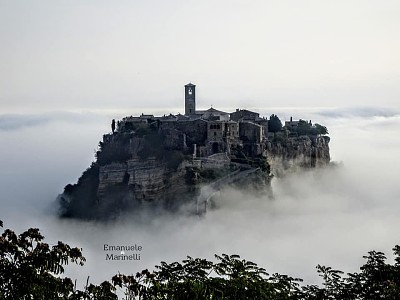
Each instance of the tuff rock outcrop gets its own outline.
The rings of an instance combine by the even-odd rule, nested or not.
[[[205,157],[196,157],[196,145],[190,142],[194,138],[181,130],[150,127],[145,129],[127,130],[105,135],[100,143],[95,162],[83,173],[76,184],[66,186],[63,193],[58,198],[61,207],[60,214],[64,217],[92,219],[107,219],[128,211],[137,211],[143,208],[176,210],[185,204],[192,213],[199,213],[199,203],[206,205],[213,191],[231,184],[251,186],[252,189],[259,187],[266,190],[270,189],[270,181],[273,175],[281,176],[300,168],[312,168],[326,165],[330,163],[329,144],[329,136],[311,136],[289,137],[279,135],[265,140],[261,143],[248,141],[241,145],[236,144],[223,153],[219,153]],[[202,195],[205,185],[209,185],[208,194]]]
[[[301,136],[299,137],[292,137],[278,141],[268,141],[266,144],[266,156],[268,157],[268,161],[271,167],[273,174],[279,176],[283,175],[287,172],[292,172],[302,168],[307,168],[322,167],[328,165],[330,162],[330,153],[329,146],[330,138],[327,136]]]

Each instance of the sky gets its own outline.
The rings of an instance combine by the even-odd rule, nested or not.
[[[50,244],[60,240],[83,248],[87,261],[85,268],[69,268],[67,273],[84,284],[88,275],[97,283],[110,278],[118,271],[128,273],[151,267],[163,260],[172,261],[184,259],[188,255],[212,259],[214,253],[237,253],[271,271],[301,277],[312,283],[318,282],[315,265],[324,264],[347,271],[356,271],[362,262],[362,255],[373,249],[383,251],[389,255],[392,247],[399,242],[400,191],[397,180],[400,119],[400,38],[400,2],[390,0],[306,1],[123,1],[10,1],[0,0],[0,218],[6,226],[19,232],[30,227],[39,227]],[[203,220],[181,217],[150,218],[146,226],[127,215],[114,223],[104,224],[59,220],[56,216],[56,198],[66,184],[75,182],[92,161],[102,134],[110,132],[110,119],[138,113],[183,113],[184,85],[189,82],[196,84],[197,105],[200,109],[211,107],[231,111],[237,108],[253,109],[266,116],[276,112],[282,119],[297,118],[310,119],[328,127],[332,160],[340,164],[337,168],[311,171],[273,179],[274,201],[242,191],[227,190],[219,200],[221,208],[210,212]],[[107,242],[143,244],[142,261],[126,264],[105,262],[102,245]]]
[[[71,111],[88,111],[127,112],[138,109],[151,113],[156,109],[169,113],[183,112],[183,86],[190,81],[197,85],[197,103],[199,108],[214,107],[231,111],[236,108],[256,109],[260,107],[303,107],[382,106],[390,108],[398,105],[400,90],[400,41],[397,36],[400,29],[400,3],[395,0],[379,1],[375,0],[327,1],[312,0],[298,1],[233,0],[227,1],[190,1],[122,0],[117,3],[106,1],[0,0],[0,108],[3,113],[23,113],[66,110]]]

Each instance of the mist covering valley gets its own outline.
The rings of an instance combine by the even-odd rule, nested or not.
[[[400,187],[397,174],[400,167],[398,156],[400,121],[400,115],[389,110],[367,108],[311,110],[275,109],[260,109],[262,116],[277,113],[283,121],[289,117],[309,119],[327,126],[331,138],[330,147],[333,166],[328,168],[296,172],[281,178],[275,177],[272,181],[274,199],[246,190],[227,189],[219,196],[216,210],[210,210],[204,218],[163,214],[155,216],[149,213],[138,218],[130,215],[124,215],[116,221],[105,223],[77,221],[58,218],[55,200],[66,184],[75,182],[93,160],[97,145],[103,134],[110,131],[110,120],[115,117],[99,114],[58,113],[42,115],[0,115],[1,160],[0,179],[0,219],[4,221],[4,227],[12,229],[19,233],[30,227],[39,227],[49,243],[54,244],[59,240],[82,248],[87,261],[84,267],[68,266],[66,275],[76,279],[83,285],[88,277],[94,284],[109,279],[118,272],[130,274],[146,268],[152,269],[161,261],[171,262],[184,259],[187,255],[212,259],[214,254],[237,254],[262,266],[270,273],[276,272],[302,278],[308,283],[320,283],[315,267],[318,264],[327,265],[348,272],[356,271],[362,262],[362,256],[370,250],[384,251],[390,258],[392,247],[400,242],[400,217]],[[104,244],[115,245],[131,245],[138,244],[143,247],[140,261],[105,261]]]

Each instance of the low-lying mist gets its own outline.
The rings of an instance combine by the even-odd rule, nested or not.
[[[338,163],[328,168],[293,173],[281,178],[275,177],[272,182],[273,200],[262,194],[247,190],[227,189],[215,199],[217,208],[209,211],[204,217],[147,214],[138,219],[128,214],[113,222],[100,223],[58,219],[54,210],[56,197],[66,184],[75,182],[83,170],[89,166],[97,144],[103,134],[110,130],[105,117],[81,123],[65,122],[45,122],[33,127],[16,128],[11,130],[0,130],[2,166],[0,173],[0,217],[4,222],[4,226],[19,232],[30,227],[39,227],[50,245],[60,240],[82,248],[87,261],[84,267],[71,266],[67,268],[67,275],[77,279],[83,285],[89,275],[91,281],[97,283],[109,279],[118,272],[130,274],[145,268],[152,268],[162,260],[170,262],[184,259],[187,255],[212,259],[214,254],[237,254],[266,268],[269,273],[278,272],[305,279],[306,283],[319,283],[318,276],[314,267],[318,264],[328,265],[346,272],[356,271],[361,264],[363,255],[370,250],[381,250],[390,256],[392,246],[400,243],[400,217],[400,187],[397,174],[400,167],[398,156],[400,121],[399,115],[360,115],[326,114],[312,115],[315,121],[328,127],[331,139],[330,145],[332,160]],[[142,245],[141,259],[137,261],[106,261],[105,245]]]

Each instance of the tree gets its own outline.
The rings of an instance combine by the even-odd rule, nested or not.
[[[314,126],[315,126],[317,133],[318,134],[323,135],[328,134],[328,132],[327,127],[321,125],[316,123]]]
[[[269,275],[265,269],[250,261],[242,259],[237,255],[215,255],[217,263],[205,259],[188,257],[181,262],[167,263],[163,262],[152,272],[146,269],[133,275],[116,274],[110,281],[105,281],[99,285],[87,284],[83,291],[75,289],[71,279],[66,277],[62,279],[63,267],[71,261],[82,266],[85,260],[80,249],[71,247],[61,242],[51,247],[43,242],[44,238],[37,229],[32,228],[19,235],[7,228],[0,237],[0,299],[118,299],[116,292],[119,287],[125,294],[125,299],[154,300],[163,299],[186,300],[251,300],[255,299],[264,300],[371,300],[379,299],[394,300],[400,299],[400,246],[394,246],[394,264],[387,263],[383,252],[371,251],[365,257],[366,263],[360,268],[360,272],[350,273],[344,276],[342,271],[318,265],[317,270],[323,281],[322,286],[310,285],[300,286],[301,279],[279,274]],[[0,227],[4,226],[0,219]]]
[[[272,114],[268,122],[268,130],[271,132],[275,133],[281,131],[282,127],[282,123],[277,115],[273,114]]]
[[[302,135],[323,135],[328,134],[328,131],[326,127],[319,124],[314,124],[316,125],[312,126],[311,123],[303,120],[299,120],[298,127],[297,125],[296,131],[299,136]]]
[[[115,124],[116,126],[115,119],[113,119],[112,122],[111,126],[112,130],[113,134],[115,130]]]
[[[71,279],[67,278],[61,278],[57,276],[64,271],[63,266],[70,260],[79,264],[83,264],[84,259],[79,248],[71,248],[67,245],[61,242],[51,248],[48,244],[42,242],[43,238],[38,229],[32,228],[17,236],[10,228],[5,230],[0,239],[0,299],[23,299],[33,297],[34,299],[57,298],[61,295],[67,295],[73,292],[73,284]]]
[[[304,135],[308,135],[312,134],[312,126],[306,121],[300,119],[298,123],[297,130],[296,128],[297,133],[299,136]]]
[[[328,267],[317,265],[318,272],[324,281],[323,288],[314,285],[303,287],[303,299],[315,300],[324,299],[346,299],[369,300],[381,299],[394,300],[400,299],[400,246],[395,246],[393,249],[395,256],[395,261],[394,265],[386,264],[386,258],[383,252],[370,251],[368,256],[362,256],[367,261],[364,265],[360,267],[360,272],[352,273],[347,274],[347,278],[343,276],[343,272]]]
[[[115,275],[112,280],[114,285],[122,287],[130,291],[132,297],[138,297],[138,299],[165,299],[188,300],[196,299],[235,300],[272,299],[276,300],[285,299],[301,299],[296,296],[301,292],[298,286],[299,279],[295,279],[288,276],[275,274],[270,277],[263,268],[258,267],[255,263],[242,259],[237,255],[222,254],[221,256],[215,255],[218,262],[216,263],[204,259],[188,257],[180,263],[176,262],[169,264],[162,262],[160,266],[156,266],[157,270],[152,273],[147,270],[142,271],[135,276]]]
[[[72,248],[68,245],[60,241],[56,245],[52,246],[43,242],[44,237],[40,233],[38,228],[31,228],[19,235],[15,234],[12,230],[6,228],[0,238],[0,299],[98,299],[99,296],[104,295],[108,298],[101,299],[117,299],[117,296],[112,291],[116,289],[107,282],[103,283],[99,286],[91,284],[86,287],[85,291],[76,290],[71,278],[59,276],[64,272],[64,266],[71,262],[75,263],[79,265],[83,265],[85,260],[80,249],[76,247]],[[0,226],[3,226],[2,220]]]

